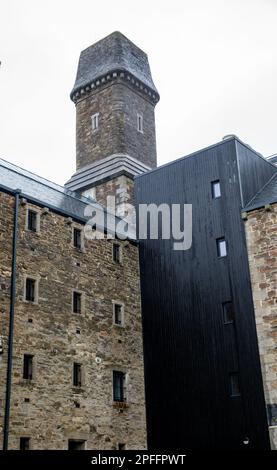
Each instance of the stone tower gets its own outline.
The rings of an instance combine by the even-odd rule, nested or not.
[[[152,79],[147,55],[119,32],[115,32],[83,51],[80,56],[76,80],[70,96],[76,106],[76,172],[68,182],[65,187],[94,198],[105,204],[107,195],[117,195],[117,204],[132,200],[133,177],[137,175],[156,167],[156,150],[155,119],[154,112],[159,96]]]

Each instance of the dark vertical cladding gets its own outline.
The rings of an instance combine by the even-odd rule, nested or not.
[[[173,240],[140,240],[140,258],[147,414],[148,444],[151,451],[160,449],[175,450],[206,449],[268,449],[269,445],[266,416],[247,255],[244,229],[241,217],[241,199],[238,172],[236,142],[234,138],[155,170],[135,179],[137,203],[169,203],[192,204],[193,220],[193,236],[191,249],[184,251],[173,251]],[[227,242],[227,257],[218,258],[216,240],[223,237]],[[226,322],[223,306],[225,302],[233,302],[234,321]],[[211,182],[220,180],[221,198],[212,198]],[[248,438],[249,444],[244,443]]]
[[[245,207],[256,194],[268,181],[277,172],[277,168],[249,147],[238,141],[236,142],[237,150],[237,154],[241,185],[242,199],[242,206]]]

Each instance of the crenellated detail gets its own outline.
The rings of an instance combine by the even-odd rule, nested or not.
[[[130,73],[122,70],[114,70],[107,74],[94,80],[86,85],[73,90],[70,95],[71,100],[76,104],[78,100],[83,99],[85,95],[89,94],[91,91],[99,88],[106,85],[110,82],[112,83],[117,80],[122,80],[126,82],[136,90],[143,94],[146,99],[150,100],[153,104],[157,104],[160,98],[158,93],[155,92],[148,87],[142,82]]]

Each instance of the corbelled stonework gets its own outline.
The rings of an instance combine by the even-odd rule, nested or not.
[[[24,201],[20,208],[17,253],[17,273],[11,406],[9,448],[18,450],[20,437],[30,437],[30,446],[34,449],[67,449],[69,439],[86,441],[86,449],[117,449],[118,443],[125,444],[128,449],[144,449],[146,445],[144,386],[138,257],[137,246],[129,241],[119,241],[122,250],[121,263],[115,263],[112,256],[112,240],[85,241],[83,250],[76,249],[72,243],[72,227],[83,229],[82,225],[52,211],[48,211]],[[1,336],[3,351],[0,364],[1,442],[3,435],[3,406],[5,401],[6,369],[8,344],[14,196],[0,192],[0,270]],[[126,402],[123,407],[113,401],[113,369],[126,373]],[[24,297],[24,281],[28,275],[38,281],[38,303],[27,302]],[[29,208],[39,212],[40,218],[40,228],[38,234],[26,229],[26,217]],[[23,354],[33,355],[34,376],[32,380],[23,379]],[[124,326],[115,325],[113,319],[113,302],[124,303]],[[73,387],[72,376],[74,362],[82,364],[83,383],[81,387]],[[72,294],[74,290],[82,293],[82,313],[72,313]]]
[[[277,204],[274,204],[266,209],[262,208],[248,213],[246,222],[245,223],[253,296],[261,362],[265,395],[268,417],[272,448],[277,450],[277,350],[276,346],[277,340]]]

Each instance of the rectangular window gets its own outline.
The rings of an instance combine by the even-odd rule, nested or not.
[[[74,363],[73,366],[73,386],[77,387],[81,387],[82,385],[82,368],[81,364],[77,363]]]
[[[32,380],[33,376],[33,356],[28,354],[25,354],[24,356],[23,369],[23,378],[25,379]]]
[[[95,113],[91,118],[92,122],[92,131],[96,131],[99,127],[99,113]]]
[[[37,212],[36,212],[32,210],[28,210],[28,230],[35,232],[37,231],[38,220],[38,216]]]
[[[113,243],[113,261],[117,263],[120,263],[121,259],[121,246],[119,244],[115,243]]]
[[[216,240],[217,244],[217,253],[218,257],[226,257],[227,255],[227,249],[226,240],[224,238],[220,238]]]
[[[73,230],[73,243],[75,248],[81,249],[82,247],[82,234],[80,229],[74,227]]]
[[[239,373],[237,372],[230,374],[230,393],[231,397],[241,396],[240,395],[240,390],[239,377]]]
[[[76,440],[70,439],[68,442],[68,450],[85,450],[85,446],[86,442],[85,440]]]
[[[116,304],[115,302],[114,307],[114,323],[117,325],[123,325],[123,306],[120,304]]]
[[[143,133],[143,117],[139,114],[137,114],[137,130],[142,133]]]
[[[26,301],[35,302],[35,296],[36,282],[34,279],[28,278],[26,280],[25,299]]]
[[[217,198],[221,197],[221,192],[220,181],[218,180],[211,182],[212,192],[212,196],[214,199]]]
[[[80,314],[81,312],[81,297],[82,297],[81,293],[75,292],[73,292],[73,313],[77,313]]]
[[[234,319],[234,314],[233,303],[230,301],[226,302],[225,301],[222,305],[223,311],[223,316],[224,322],[225,324],[232,323],[233,323]]]
[[[118,443],[118,449],[119,451],[123,451],[126,450],[126,444],[124,443]]]
[[[30,448],[30,438],[28,437],[20,437],[20,450],[22,451],[29,450]]]
[[[113,371],[113,400],[116,402],[124,402],[126,401],[125,394],[125,375],[123,372],[119,371]]]

